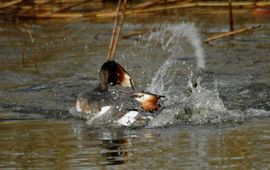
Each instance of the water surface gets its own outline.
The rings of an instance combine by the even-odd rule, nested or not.
[[[92,168],[101,169],[105,167],[120,169],[118,168],[145,169],[174,169],[177,167],[183,169],[269,169],[270,162],[269,159],[269,137],[270,135],[269,120],[264,120],[235,125],[211,126],[189,126],[160,129],[145,129],[135,130],[119,129],[115,130],[109,129],[89,129],[82,121],[29,120],[27,121],[10,121],[2,122],[0,131],[1,141],[0,153],[1,157],[0,161],[1,163],[0,168],[34,169],[39,168],[44,169],[85,169]]]
[[[165,28],[166,35],[154,39],[155,31],[141,37],[136,37],[121,40],[117,53],[117,61],[124,65],[133,76],[139,88],[155,90],[151,83],[158,71],[167,61],[171,64],[167,74],[158,77],[164,88],[159,92],[171,97],[163,103],[168,107],[153,125],[160,128],[126,129],[106,129],[102,128],[92,129],[87,126],[85,122],[73,117],[68,110],[74,106],[78,94],[85,89],[95,87],[98,82],[98,69],[105,59],[112,26],[110,21],[96,22],[85,20],[65,21],[22,21],[18,23],[0,22],[0,156],[0,168],[5,169],[47,168],[68,169],[104,168],[161,169],[174,169],[178,167],[184,169],[219,169],[223,168],[244,169],[270,169],[270,121],[269,116],[270,102],[270,55],[270,31],[269,16],[251,16],[251,10],[237,10],[235,20],[238,28],[261,23],[262,28],[253,32],[244,33],[234,37],[229,37],[201,45],[204,51],[206,67],[199,79],[199,88],[193,89],[193,93],[188,98],[181,98],[188,87],[191,79],[191,72],[196,72],[197,61],[194,52],[194,48],[185,37],[172,38],[174,31],[179,31],[182,23],[193,23],[202,39],[206,38],[214,33],[227,31],[228,27],[227,16],[227,11],[221,10],[217,12],[209,9],[175,10],[154,15],[150,14],[138,17],[128,17],[124,26],[124,34],[131,30],[159,28],[158,34]],[[32,32],[35,42],[31,43],[27,33],[23,31],[25,22]],[[194,117],[185,117],[186,113],[193,113]],[[98,38],[94,36],[99,34]]]

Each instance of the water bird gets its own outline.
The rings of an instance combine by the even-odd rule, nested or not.
[[[124,16],[124,12],[127,0],[121,1],[123,0],[119,0],[117,11],[117,14],[108,53],[107,60],[101,67],[99,74],[99,85],[95,88],[93,90],[87,91],[79,95],[76,102],[76,111],[80,113],[80,116],[88,120],[88,124],[96,124],[98,125],[108,121],[115,121],[119,124],[123,126],[130,126],[135,122],[139,120],[146,120],[139,112],[143,113],[146,112],[152,112],[158,110],[160,107],[158,100],[162,97],[157,95],[146,92],[134,92],[135,88],[134,81],[127,71],[118,63],[114,59],[116,47],[118,43]],[[117,90],[112,93],[108,91],[109,84],[111,86],[118,85],[132,88],[133,92],[126,92],[130,95],[123,95],[123,92],[117,93]],[[120,6],[122,6],[122,15],[119,14]],[[120,22],[120,24],[116,23]]]
[[[96,88],[91,91],[85,92],[79,96],[76,102],[76,109],[78,112],[89,113],[97,112],[101,110],[101,106],[105,104],[111,104],[111,97],[108,91],[108,85],[114,86],[114,85],[118,84],[125,87],[132,87],[134,90],[134,83],[131,77],[123,67],[118,63],[114,61],[115,51],[118,43],[122,25],[124,18],[124,14],[126,6],[127,0],[119,0],[116,11],[117,14],[115,19],[114,26],[110,43],[107,57],[107,61],[102,65],[99,74],[99,79],[100,83]],[[120,8],[122,8],[122,15],[120,15]]]
[[[109,46],[107,58],[107,60],[101,67],[100,75],[101,74],[102,74],[100,77],[104,84],[108,84],[112,86],[118,84],[125,87],[132,87],[133,90],[134,88],[134,82],[130,75],[127,72],[120,64],[115,61],[114,60],[116,49],[118,44],[121,31],[125,15],[125,11],[127,3],[127,0],[119,0],[117,8],[116,16],[114,24],[114,28],[112,34],[111,40]],[[120,13],[121,10],[121,15]]]
[[[136,124],[136,126],[140,126],[145,124],[148,120],[149,116],[147,113],[152,113],[160,109],[159,99],[166,97],[164,96],[158,95],[143,91],[139,92],[134,92],[134,85],[133,80],[129,74],[119,64],[110,62],[103,65],[99,75],[100,79],[100,82],[98,86],[92,90],[89,90],[79,95],[76,102],[76,111],[80,113],[80,117],[87,119],[89,124],[94,125],[100,125],[113,122],[113,121],[122,126],[130,126]],[[108,90],[109,85],[113,86],[114,85],[119,84],[120,86],[129,87],[133,89],[133,91],[114,90],[112,92]],[[109,74],[109,71],[113,71],[113,74]]]
[[[105,63],[102,67],[99,74],[99,83],[96,88],[92,90],[88,90],[79,95],[76,102],[76,110],[79,112],[88,113],[86,114],[96,113],[100,111],[103,105],[104,106],[109,105],[113,105],[114,103],[115,102],[111,99],[115,97],[108,91],[108,85],[114,86],[114,85],[118,84],[121,86],[134,88],[134,85],[133,80],[129,74],[123,69],[123,67],[115,62],[108,62],[110,63]]]
[[[130,126],[134,124],[141,125],[145,124],[148,118],[151,118],[148,113],[152,113],[160,109],[159,99],[165,97],[147,92],[122,91],[118,90],[110,91],[108,90],[108,86],[102,77],[100,79],[100,84],[95,88],[93,90],[87,91],[79,95],[76,102],[76,111],[80,113],[80,117],[87,119],[89,124],[94,125],[100,125],[113,122],[113,121],[122,126]],[[132,83],[126,83],[127,87],[132,87]],[[103,76],[103,73],[100,73],[101,77]],[[124,81],[129,82],[126,78]],[[118,78],[117,81],[121,82]]]

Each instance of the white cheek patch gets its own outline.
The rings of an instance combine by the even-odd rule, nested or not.
[[[121,83],[122,86],[127,87],[131,87],[131,85],[130,81],[131,77],[127,74],[125,73],[124,75],[124,79]]]
[[[146,94],[145,94],[143,98],[143,100],[150,100],[154,97],[152,95]]]
[[[136,120],[137,115],[139,114],[138,111],[130,111],[127,113],[116,122],[123,126],[131,126]]]
[[[144,93],[142,97],[136,97],[135,99],[140,102],[145,102],[150,100],[154,97],[151,95],[145,94]]]

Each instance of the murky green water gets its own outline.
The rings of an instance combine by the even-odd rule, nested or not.
[[[104,62],[110,37],[111,22],[95,22],[86,20],[72,21],[46,21],[26,21],[28,27],[32,32],[35,41],[32,45],[27,33],[22,31],[23,23],[8,23],[0,20],[0,152],[0,169],[37,169],[78,169],[101,168],[165,169],[270,169],[270,119],[268,118],[270,106],[270,30],[269,16],[251,16],[251,10],[237,10],[235,20],[238,28],[262,23],[262,28],[253,32],[241,34],[232,38],[225,38],[203,46],[206,54],[206,70],[204,75],[202,85],[209,89],[215,81],[219,95],[227,109],[233,110],[236,115],[242,119],[241,123],[225,123],[201,125],[179,125],[158,129],[91,129],[82,121],[75,119],[70,115],[69,110],[74,104],[78,93],[85,89],[94,87],[98,81],[97,73],[100,65]],[[227,31],[227,11],[195,10],[184,10],[167,12],[157,15],[142,15],[128,18],[124,28],[124,34],[131,30],[150,28],[154,24],[190,22],[194,22],[201,33],[203,39],[213,33]],[[119,47],[117,61],[126,66],[137,82],[138,87],[142,88],[148,85],[156,72],[165,59],[160,50],[136,51],[136,37],[122,40]],[[191,55],[194,50],[184,43],[185,55]],[[189,64],[195,62],[187,57],[180,59]],[[94,36],[99,33],[98,39]]]
[[[117,169],[121,168],[125,169],[129,168],[134,169],[221,169],[270,169],[269,153],[270,133],[269,120],[264,120],[253,122],[245,123],[241,125],[215,126],[187,126],[174,128],[156,129],[125,130],[99,129],[88,129],[84,122],[76,121],[34,120],[36,121],[6,121],[1,123],[0,135],[1,139],[0,152],[1,157],[0,162],[0,168],[34,169],[38,168],[45,169],[87,169],[92,168],[103,169],[104,167]]]

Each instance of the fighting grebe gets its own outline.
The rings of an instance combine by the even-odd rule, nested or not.
[[[102,66],[99,75],[100,82],[98,86],[92,90],[84,92],[78,96],[76,103],[76,110],[79,112],[90,114],[94,114],[99,112],[101,110],[102,106],[113,105],[114,103],[112,94],[108,91],[108,85],[114,86],[114,85],[118,84],[121,86],[126,87],[130,87],[134,89],[134,83],[132,78],[131,77],[125,70],[121,65],[114,61],[106,61]]]
[[[132,87],[134,90],[134,83],[131,77],[121,65],[114,61],[114,57],[116,49],[118,43],[124,17],[125,7],[126,9],[127,0],[119,0],[116,13],[117,13],[115,20],[114,26],[108,52],[107,60],[101,67],[99,75],[100,83],[97,88],[91,91],[81,94],[78,98],[76,104],[76,109],[78,112],[89,113],[96,113],[101,110],[102,106],[109,105],[113,104],[111,95],[108,91],[108,85],[114,86],[114,85],[118,84],[125,87]],[[122,6],[122,15],[120,15],[120,9]]]
[[[144,113],[157,111],[160,107],[159,100],[160,98],[165,97],[146,92],[137,92],[115,91],[110,92],[108,89],[108,85],[113,86],[117,84],[121,86],[134,88],[133,80],[129,74],[116,62],[112,65],[119,67],[116,69],[114,69],[114,74],[109,74],[108,67],[103,67],[100,71],[100,84],[95,88],[93,90],[87,91],[79,95],[76,102],[76,108],[77,112],[81,113],[80,116],[85,119],[90,120],[92,119],[92,123],[97,117],[99,121],[102,121],[101,115],[106,115],[106,118],[102,119],[110,119],[116,121],[120,124],[126,126],[130,125],[138,119],[141,119]]]
[[[124,12],[127,1],[128,0],[124,0],[123,5],[123,11],[122,15],[119,15],[119,12],[122,2],[123,1],[119,0],[118,9],[111,41],[108,55],[107,60],[102,66],[99,74],[100,84],[94,89],[81,94],[77,99],[76,104],[76,108],[77,112],[84,113],[79,115],[88,120],[88,124],[97,124],[101,125],[103,121],[105,122],[109,120],[114,121],[121,125],[126,126],[131,126],[137,120],[141,119],[142,117],[140,113],[148,112],[152,112],[158,110],[160,106],[158,102],[161,96],[160,96],[145,92],[137,92],[125,93],[130,95],[124,95],[112,93],[108,91],[108,85],[113,86],[118,84],[124,87],[129,87],[135,90],[134,82],[130,75],[127,72],[121,65],[114,61],[114,56],[116,47],[118,43],[119,37],[124,16]],[[117,29],[117,22],[120,21],[120,25]]]

